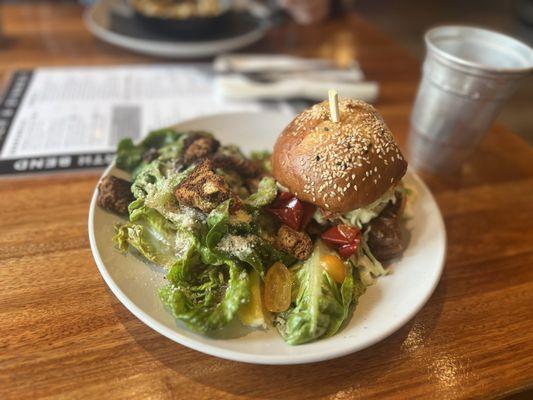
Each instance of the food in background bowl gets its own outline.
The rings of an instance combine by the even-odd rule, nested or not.
[[[130,0],[130,3],[135,10],[145,16],[154,18],[177,19],[183,19],[203,17],[212,17],[217,16],[226,11],[229,6],[229,1],[219,0]]]
[[[294,345],[326,338],[342,330],[364,289],[387,271],[380,262],[401,254],[403,246],[399,229],[406,191],[400,182],[407,166],[390,132],[374,108],[362,102],[344,99],[340,104],[340,122],[330,122],[327,102],[319,104],[299,115],[280,135],[272,156],[263,152],[247,157],[235,146],[220,144],[212,134],[204,132],[178,132],[171,128],[153,132],[137,145],[126,139],[119,144],[116,166],[132,173],[131,182],[119,181],[111,177],[104,178],[99,187],[99,205],[128,217],[117,225],[114,240],[119,249],[166,268],[168,284],[159,290],[161,299],[174,316],[192,329],[207,334],[222,329],[237,319],[247,326],[259,328],[274,326],[287,343]],[[127,212],[123,206],[129,201]]]
[[[135,12],[137,19],[147,28],[161,33],[192,37],[206,35],[212,33],[212,29],[216,28],[223,20],[224,15],[228,12],[231,6],[231,0],[130,0],[130,3]]]

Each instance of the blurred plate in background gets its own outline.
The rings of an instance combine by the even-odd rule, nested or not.
[[[176,58],[194,58],[211,56],[245,47],[257,41],[263,37],[270,23],[270,14],[267,8],[251,1],[242,3],[225,13],[222,20],[216,26],[209,29],[202,28],[195,33],[190,31],[184,36],[178,36],[165,33],[156,29],[152,29],[140,20],[124,0],[99,0],[91,7],[87,9],[84,15],[84,20],[87,27],[95,36],[104,41],[135,52],[154,56]]]

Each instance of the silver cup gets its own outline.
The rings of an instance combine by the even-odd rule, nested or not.
[[[409,136],[409,149],[410,161],[416,168],[438,173],[455,172],[477,146],[489,128],[504,103],[515,90],[520,79],[530,74],[533,70],[533,50],[524,43],[502,34],[483,29],[463,26],[442,26],[429,30],[425,35],[427,53],[423,66],[423,76],[420,84],[411,118],[411,124]]]

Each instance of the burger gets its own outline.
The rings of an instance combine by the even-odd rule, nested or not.
[[[355,256],[359,248],[366,248],[370,259],[381,262],[387,261],[400,255],[404,249],[401,221],[406,198],[402,179],[406,172],[407,164],[390,130],[377,110],[372,106],[360,100],[343,99],[334,105],[327,101],[315,105],[299,114],[282,132],[278,138],[272,153],[272,172],[287,200],[292,195],[301,203],[303,224],[292,224],[293,228],[305,229],[310,235],[319,236],[339,253],[343,259]],[[305,209],[314,212],[310,218],[305,216]],[[337,106],[338,119],[331,118]]]

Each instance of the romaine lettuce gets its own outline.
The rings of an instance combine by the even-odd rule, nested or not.
[[[276,262],[280,261],[285,265],[289,266],[294,263],[295,259],[290,255],[276,249],[269,243],[254,234],[236,235],[229,233],[222,238],[214,251],[220,253],[225,256],[242,262],[250,266],[263,278],[267,269]]]
[[[271,177],[263,177],[259,183],[257,192],[256,192],[251,195],[245,200],[245,204],[246,204],[254,208],[260,208],[266,206],[274,201],[276,197],[277,193],[277,188],[275,180]]]
[[[352,226],[356,226],[360,228],[365,224],[366,224],[379,215],[389,202],[396,202],[396,188],[391,188],[369,205],[351,211],[340,216],[340,219],[345,223]]]
[[[205,221],[205,215],[196,209],[183,205],[178,204],[174,193],[176,188],[188,175],[194,167],[191,167],[186,170],[181,172],[175,171],[167,171],[166,175],[161,172],[161,165],[163,163],[159,160],[155,160],[144,166],[132,183],[132,192],[137,199],[143,199],[147,206],[156,210],[167,219],[174,224],[175,229],[191,230],[198,233]]]
[[[205,235],[205,241],[204,245],[215,254],[219,254],[226,258],[232,259],[246,264],[252,267],[262,278],[267,268],[277,261],[281,261],[286,265],[291,265],[295,261],[293,257],[274,248],[271,244],[252,232],[254,227],[250,226],[248,230],[238,229],[231,225],[230,205],[232,200],[231,199],[222,203],[209,214],[207,218],[208,231]]]
[[[133,186],[137,188],[142,187],[142,190],[145,194],[145,199],[147,206],[158,210],[160,213],[173,222],[179,227],[185,223],[183,213],[192,214],[184,207],[180,207],[175,196],[175,191],[178,185],[188,176],[192,169],[192,167],[182,172],[173,171],[166,176],[162,176],[153,183],[142,183],[135,179]],[[193,212],[195,218],[199,213]],[[138,179],[142,177],[140,175]]]
[[[150,132],[147,136],[143,138],[139,145],[140,146],[146,149],[154,148],[159,149],[174,142],[182,136],[182,133],[178,133],[175,129],[171,127],[159,129]]]
[[[231,203],[231,199],[228,199],[211,211],[207,218],[207,224],[209,229],[206,235],[205,239],[205,243],[208,248],[213,249],[218,243],[222,238],[222,237],[228,233],[229,209]]]
[[[295,345],[304,343],[330,336],[336,333],[347,318],[354,296],[354,276],[351,270],[340,286],[326,273],[320,263],[320,257],[330,251],[319,239],[310,258],[290,269],[293,275],[293,300],[290,308],[286,311],[277,315],[276,324],[281,335],[288,344]]]
[[[163,179],[163,175],[160,169],[161,163],[157,160],[156,160],[144,165],[136,171],[137,173],[133,178],[132,186],[131,188],[133,195],[137,198],[145,198],[149,192],[154,190],[157,183]]]
[[[238,235],[229,233],[230,210],[231,198],[221,204],[208,215],[207,220],[208,230],[205,236],[205,246],[216,254],[221,254],[227,258],[232,258],[243,262],[249,265],[260,274],[261,278],[263,276],[265,269],[261,252],[260,242],[260,238],[252,234]]]
[[[383,266],[381,262],[374,257],[367,243],[368,231],[367,231],[362,235],[357,254],[353,258],[353,259],[360,271],[361,278],[366,286],[373,284],[376,278],[388,274],[388,271]]]
[[[150,132],[137,146],[136,146],[130,138],[123,139],[119,142],[117,150],[116,164],[118,168],[131,172],[143,163],[143,155],[148,149],[152,148],[159,149],[176,141],[181,135],[171,128],[166,128]]]
[[[138,146],[136,146],[130,138],[125,138],[120,141],[117,148],[116,164],[118,168],[122,169],[126,171],[131,172],[138,166],[140,165],[143,160],[143,154],[145,150]]]
[[[249,278],[245,269],[230,260],[225,260],[223,265],[206,265],[199,260],[197,246],[191,246],[182,259],[175,263],[167,276],[170,283],[160,290],[160,296],[163,302],[172,312],[174,316],[196,331],[207,333],[220,329],[233,320],[241,306],[249,302],[250,296]]]
[[[130,214],[130,222],[125,224],[116,226],[116,231],[113,239],[121,251],[127,251],[130,246],[134,248],[143,256],[150,261],[163,266],[170,267],[176,260],[176,250],[175,245],[176,231],[170,222],[155,210],[147,207],[142,199],[138,199],[131,203],[129,208]]]

